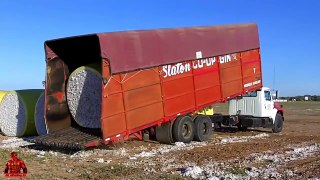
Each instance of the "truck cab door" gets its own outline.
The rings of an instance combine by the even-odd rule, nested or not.
[[[273,102],[270,90],[264,90],[263,94],[264,96],[262,107],[262,116],[267,117],[269,117],[273,119],[274,121],[275,117],[277,111],[274,107],[274,102]]]

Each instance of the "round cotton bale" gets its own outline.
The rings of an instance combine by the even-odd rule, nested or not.
[[[45,97],[43,92],[38,99],[37,104],[36,102],[35,115],[35,122],[36,130],[38,135],[43,135],[47,134],[47,129],[44,116],[45,104]]]
[[[8,92],[4,95],[0,104],[0,124],[2,133],[8,136],[15,136],[19,137],[26,136],[37,135],[35,126],[34,119],[35,106],[37,101],[43,90],[35,89],[30,90],[24,90],[12,91]]]
[[[70,112],[73,117],[77,123],[79,125],[83,127],[90,128],[101,128],[100,122],[101,114],[101,94],[102,90],[101,83],[101,75],[98,70],[91,67],[86,66],[82,66],[73,71],[70,76],[68,80],[67,87],[67,100]]]
[[[7,92],[8,91],[0,91],[0,105],[1,103],[1,102],[4,96]],[[1,128],[1,121],[0,123],[0,128]],[[1,129],[0,129],[0,130],[1,130]]]

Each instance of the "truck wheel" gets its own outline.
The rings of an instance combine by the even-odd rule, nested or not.
[[[160,126],[157,126],[156,129],[156,138],[158,142],[165,144],[173,144],[174,142],[172,134],[172,123],[170,122],[166,122],[168,123],[164,123]]]
[[[212,124],[211,119],[207,116],[198,116],[195,120],[195,131],[194,138],[196,141],[200,141],[200,142],[204,141],[208,141],[211,137],[212,133]]]
[[[193,140],[194,136],[194,124],[191,117],[189,116],[179,116],[175,121],[173,125],[173,139],[178,142],[190,143]]]
[[[274,127],[273,125],[272,132],[274,133],[278,133],[282,131],[283,125],[283,118],[281,114],[279,113],[278,112],[275,118]]]
[[[142,134],[144,135],[142,136],[144,141],[148,141],[149,140],[154,141],[158,140],[156,138],[155,127],[152,127],[148,129],[143,131]]]

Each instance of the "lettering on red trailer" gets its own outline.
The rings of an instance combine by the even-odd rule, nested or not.
[[[256,80],[258,81],[251,82],[244,84],[244,88],[245,88],[256,85],[256,84],[260,84],[261,82],[261,80]]]
[[[190,62],[184,63],[177,63],[174,65],[166,65],[162,66],[163,76],[165,78],[185,73],[190,71],[193,69],[201,69],[201,68],[213,66],[216,61],[217,58],[215,57],[211,57],[207,58],[204,58],[193,61],[192,60],[192,65]],[[237,60],[237,55],[235,54],[231,54],[229,55],[219,56],[219,63],[222,64],[230,62]]]
[[[191,71],[191,67],[190,63],[182,64],[183,63],[178,63],[174,65],[166,65],[162,67],[162,71],[165,73],[163,77],[165,78],[168,77],[179,74],[183,74],[182,73]]]
[[[216,58],[214,57],[210,57],[212,58],[206,58],[194,61],[193,62],[193,69],[196,69],[206,67],[212,66],[216,61]]]
[[[232,61],[237,60],[237,58],[236,54],[233,54],[229,55],[219,56],[219,60],[220,64],[222,64],[227,63]]]

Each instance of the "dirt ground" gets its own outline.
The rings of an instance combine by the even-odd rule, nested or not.
[[[173,145],[164,145],[151,141],[146,142],[135,140],[126,141],[112,146],[90,149],[78,152],[50,150],[32,146],[24,146],[25,140],[0,136],[0,168],[4,168],[5,163],[9,158],[9,153],[13,150],[18,151],[19,157],[25,161],[28,169],[28,179],[320,179],[320,102],[289,102],[281,104],[285,107],[285,118],[283,131],[278,134],[273,134],[270,129],[250,129],[246,131],[239,131],[235,128],[226,127],[214,132],[212,139],[208,142],[193,142],[189,144],[177,143]],[[214,106],[215,112],[227,113],[227,104],[219,104]],[[21,143],[19,148],[13,144]]]

